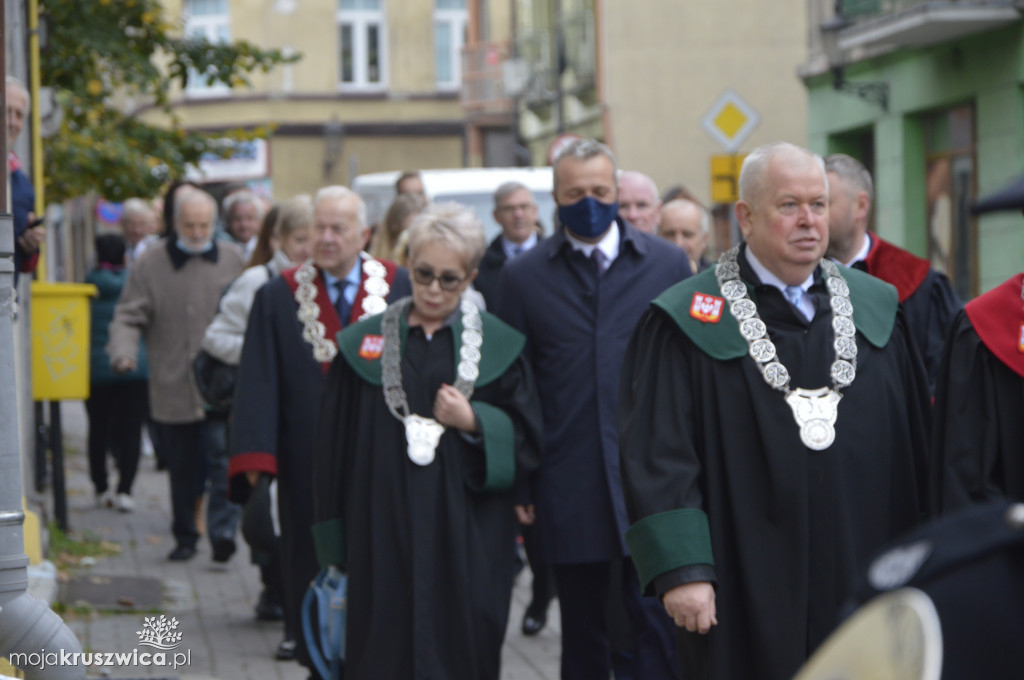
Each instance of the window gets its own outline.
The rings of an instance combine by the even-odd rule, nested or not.
[[[969,105],[935,112],[924,119],[928,234],[928,256],[932,267],[948,275],[961,299],[968,300],[977,294],[977,239],[969,208],[975,197],[975,116],[973,107]]]
[[[434,18],[435,81],[438,89],[448,90],[460,88],[462,75],[461,51],[465,42],[468,17],[465,0],[436,0]]]
[[[190,38],[204,38],[211,42],[229,42],[231,38],[229,4],[228,0],[184,0],[185,35]],[[190,70],[186,94],[192,97],[215,96],[223,96],[230,91],[229,86],[223,83],[207,85],[204,79],[195,70]]]
[[[338,11],[339,58],[339,86],[344,89],[383,89],[386,85],[386,26],[383,0],[339,0]]]

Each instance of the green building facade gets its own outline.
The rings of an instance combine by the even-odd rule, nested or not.
[[[1024,219],[1018,211],[973,216],[970,211],[972,203],[1024,174],[1024,21],[1010,3],[860,2],[838,3],[848,11],[822,27],[822,40],[837,39],[841,50],[832,49],[825,69],[819,54],[817,74],[812,66],[814,50],[803,74],[808,90],[808,145],[819,153],[845,152],[860,159],[872,172],[875,182],[874,230],[881,236],[931,260],[933,266],[947,273],[964,301],[986,291],[1024,269]],[[874,95],[884,92],[887,102],[866,98],[863,85]],[[938,10],[955,6],[941,22]],[[861,94],[848,91],[861,86]],[[837,90],[836,81],[847,85]]]

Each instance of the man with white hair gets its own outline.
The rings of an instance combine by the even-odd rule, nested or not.
[[[373,258],[362,251],[369,239],[365,204],[358,194],[343,186],[321,188],[314,198],[313,213],[314,240],[311,261],[281,273],[257,291],[250,313],[239,365],[233,411],[233,423],[229,472],[231,498],[243,504],[257,484],[277,479],[286,633],[294,638],[294,647],[283,642],[277,653],[280,659],[293,654],[304,664],[310,666],[301,632],[300,607],[306,588],[318,569],[310,527],[313,522],[311,453],[316,419],[326,372],[338,350],[335,338],[340,331],[361,318],[384,311],[388,303],[412,293],[408,273],[391,262]]]
[[[260,228],[265,214],[264,201],[254,193],[246,189],[241,189],[231,193],[224,199],[223,208],[225,230],[241,247],[244,259],[248,261],[255,246]]]
[[[657,229],[661,204],[657,187],[653,179],[642,173],[635,171],[622,171],[618,177],[619,215],[641,231],[654,234]]]
[[[173,516],[172,530],[177,545],[167,558],[173,561],[189,560],[196,554],[199,535],[195,518],[196,504],[208,484],[207,529],[215,562],[227,562],[235,550],[235,537],[241,510],[227,500],[226,426],[224,420],[209,414],[191,375],[191,362],[200,349],[206,328],[215,315],[222,291],[242,272],[242,258],[235,248],[221,247],[213,238],[217,204],[207,192],[192,187],[178,191],[174,199],[174,233],[167,236],[164,247],[150,247],[131,269],[109,328],[108,354],[115,372],[128,372],[136,368],[140,340],[144,338],[148,354],[150,408],[153,421],[158,425],[164,457],[169,470]]]
[[[131,266],[143,251],[159,239],[153,233],[153,225],[157,219],[157,214],[149,203],[139,198],[129,198],[124,202],[120,221],[120,226],[126,240],[125,264]]]
[[[710,265],[705,256],[710,233],[710,216],[706,210],[696,202],[681,198],[664,203],[661,208],[661,215],[657,233],[663,238],[684,249],[689,256],[691,268],[695,273],[707,269]]]
[[[669,289],[652,303],[636,328],[625,359],[620,400],[620,441],[623,483],[632,524],[626,536],[646,593],[659,595],[679,629],[685,678],[789,678],[836,624],[840,606],[859,565],[879,547],[915,525],[930,511],[928,428],[929,394],[925,375],[892,286],[856,270],[846,270],[827,259],[829,191],[822,158],[800,147],[781,143],[756,148],[744,161],[735,213],[746,242],[724,253],[716,266]]]
[[[15,247],[15,285],[17,285],[18,272],[34,272],[38,257],[39,245],[45,240],[45,228],[40,224],[29,227],[35,220],[35,193],[31,182],[13,149],[28,116],[30,101],[26,87],[22,82],[13,76],[6,76],[6,110],[8,161],[10,176],[11,206],[13,215]]]

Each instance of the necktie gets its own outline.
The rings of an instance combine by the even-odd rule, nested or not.
[[[802,287],[798,286],[786,286],[784,291],[786,297],[790,302],[801,314],[804,318],[809,320],[806,312],[801,304],[804,294]]]
[[[512,258],[515,258],[523,252],[523,245],[514,245],[511,250],[512,254]]]
[[[348,280],[339,280],[334,284],[338,293],[335,304],[335,308],[340,318],[342,327],[347,326],[351,312],[351,305],[347,302],[345,294],[349,284]]]
[[[608,268],[608,259],[604,252],[599,248],[594,248],[591,254],[591,258],[596,264],[598,276],[602,276]]]

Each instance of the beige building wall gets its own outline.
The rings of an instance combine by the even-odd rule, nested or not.
[[[622,168],[642,171],[653,177],[661,191],[681,182],[704,202],[710,202],[710,157],[727,151],[701,127],[701,120],[725,89],[732,89],[759,113],[761,122],[741,148],[741,154],[763,143],[780,140],[806,144],[806,90],[797,76],[797,67],[806,59],[807,11],[805,0],[731,0],[681,3],[677,0],[645,0],[641,2],[602,1],[601,43],[603,51],[604,89],[609,135]]]
[[[251,86],[212,96],[198,96],[180,91],[170,93],[176,114],[186,128],[214,131],[242,127],[269,126],[269,174],[275,198],[281,199],[331,183],[350,183],[352,167],[359,173],[404,169],[462,167],[465,153],[462,114],[457,92],[438,92],[435,85],[432,0],[386,0],[386,56],[385,60],[386,86],[383,90],[342,91],[339,87],[339,36],[336,0],[229,0],[232,40],[245,40],[258,46],[302,53],[298,63],[277,67],[268,74],[255,73],[250,76]],[[180,23],[184,4],[182,0],[164,0],[167,19]],[[152,121],[162,120],[162,112],[142,109],[141,115]],[[499,26],[510,19],[494,17]]]

